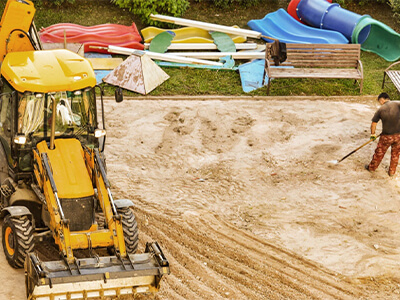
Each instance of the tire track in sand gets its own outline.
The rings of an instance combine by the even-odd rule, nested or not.
[[[364,297],[363,290],[320,266],[304,259],[289,251],[275,246],[237,228],[218,217],[207,214],[186,214],[179,216],[173,212],[160,211],[150,203],[141,200],[136,207],[136,214],[140,228],[140,237],[141,241],[157,240],[160,244],[170,262],[172,273],[164,278],[157,298],[164,299],[281,299],[357,299]]]

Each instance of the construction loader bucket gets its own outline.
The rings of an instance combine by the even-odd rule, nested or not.
[[[25,266],[26,287],[28,300],[55,300],[90,299],[105,299],[108,297],[116,297],[124,295],[150,294],[158,292],[159,286],[159,282],[164,274],[169,274],[169,264],[167,260],[156,242],[151,243],[147,243],[145,253],[141,254],[131,254],[125,258],[114,256],[77,259],[74,264],[67,264],[64,260],[45,262],[40,261],[35,254],[31,253],[26,257]]]

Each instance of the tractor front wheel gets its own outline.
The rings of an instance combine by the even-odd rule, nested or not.
[[[4,252],[8,262],[12,267],[17,268],[23,268],[25,259],[27,253],[33,251],[34,245],[34,229],[32,223],[27,216],[13,217],[9,215],[5,217],[3,222],[2,229],[2,243]]]
[[[124,239],[127,253],[132,254],[136,253],[138,246],[139,240],[139,236],[137,222],[135,217],[131,208],[127,207],[128,208],[122,208],[118,209],[118,213],[121,215],[122,219],[122,224],[124,235]]]

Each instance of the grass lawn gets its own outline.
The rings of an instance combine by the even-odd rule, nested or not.
[[[177,68],[165,68],[164,70],[172,77],[153,91],[150,95],[203,95],[207,94],[218,95],[251,95],[258,96],[266,94],[266,87],[247,94],[242,91],[239,73],[232,71]],[[58,7],[45,6],[42,1],[35,1],[36,10],[35,21],[38,28],[45,27],[57,23],[70,22],[88,26],[105,23],[117,23],[127,25],[135,22],[139,30],[145,27],[138,18],[127,10],[121,10],[107,0],[88,1],[82,0],[76,0],[75,4]],[[288,1],[272,0],[253,7],[245,8],[233,6],[226,9],[218,9],[204,1],[200,3],[192,2],[190,7],[183,17],[190,19],[226,25],[237,25],[243,28],[248,28],[247,23],[250,19],[261,19],[268,13],[287,6]],[[316,80],[302,79],[280,79],[273,83],[270,95],[359,95],[358,86],[353,85],[353,81],[348,79],[341,80],[321,79]],[[364,68],[364,87],[363,94],[377,94],[382,91],[381,86],[384,69],[391,64],[375,54],[362,51],[361,57]],[[361,14],[368,14],[378,20],[383,22],[399,32],[400,26],[393,17],[389,7],[381,4],[364,6],[349,5],[345,8]],[[395,88],[388,83],[387,93],[398,96]],[[0,11],[3,11],[6,1],[2,0],[0,4]],[[106,88],[107,93],[111,93],[112,88]],[[130,96],[134,96],[139,94],[127,92]],[[236,61],[241,64],[247,61]],[[166,24],[159,26],[166,28]],[[252,40],[261,44],[261,41]]]

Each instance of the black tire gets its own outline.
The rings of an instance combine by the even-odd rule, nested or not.
[[[32,267],[32,263],[29,258],[29,255],[28,257],[25,261],[25,282],[26,298],[29,299],[30,299],[31,296],[35,287],[35,285],[32,279],[35,273]]]
[[[132,254],[136,253],[138,247],[139,239],[139,235],[136,218],[135,217],[132,210],[129,208],[121,208],[117,210],[122,219],[122,224],[124,235],[124,239],[127,253]]]
[[[23,268],[25,259],[27,253],[33,251],[34,245],[34,229],[32,223],[27,216],[16,217],[12,217],[9,215],[5,217],[2,227],[2,243],[4,252],[8,262],[12,267],[17,268]]]

